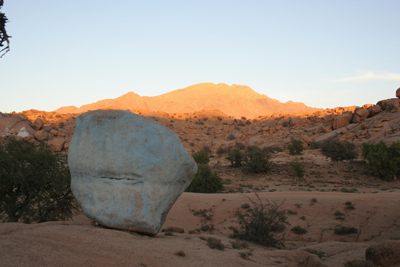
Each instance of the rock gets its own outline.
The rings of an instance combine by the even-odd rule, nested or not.
[[[329,122],[333,120],[335,116],[336,115],[332,113],[327,115],[326,114],[323,118],[325,123],[326,122]]]
[[[371,117],[374,116],[382,111],[382,109],[380,105],[375,105],[369,108],[368,109],[369,112]]]
[[[400,105],[398,99],[390,99],[385,102],[386,108],[386,110],[391,110],[398,109]]]
[[[19,121],[11,128],[9,132],[17,134],[21,129],[21,128],[25,127],[25,129],[29,134],[33,135],[36,131],[32,128],[28,122],[24,121]]]
[[[98,110],[81,114],[76,120],[75,131],[70,143],[68,160],[71,173],[71,186],[73,193],[87,217],[107,227],[140,232],[148,234],[157,234],[164,222],[170,209],[178,198],[190,183],[197,171],[197,166],[193,159],[186,151],[176,134],[171,130],[162,125],[128,111],[116,110]]]
[[[201,233],[199,231],[195,230],[189,230],[189,234],[195,234],[199,235]]]
[[[19,138],[24,138],[30,136],[30,134],[26,131],[25,127],[22,127],[17,135]]]
[[[387,267],[396,266],[400,265],[400,241],[387,241],[382,243],[373,245],[367,248],[365,255],[366,260],[370,260],[376,266],[383,266]]]
[[[19,118],[9,117],[0,117],[0,132],[3,132],[8,133],[13,126],[17,123],[21,121]],[[17,133],[19,131],[18,129]]]
[[[305,144],[309,145],[312,141],[310,137],[306,135],[303,135],[301,138],[301,139]]]
[[[162,232],[169,232],[180,233],[184,233],[184,229],[179,227],[170,227],[162,229]]]
[[[39,118],[37,118],[34,123],[34,124],[38,126],[38,129],[36,130],[40,130],[43,126],[43,121]]]
[[[297,117],[293,117],[295,118],[291,118],[289,124],[290,126],[299,125],[303,125],[304,123],[304,119]]]
[[[49,140],[47,143],[50,147],[51,150],[55,152],[59,152],[63,150],[65,142],[65,139],[61,137],[58,137],[52,140]]]
[[[303,267],[318,267],[323,266],[321,261],[317,255],[316,255],[310,254],[312,255],[308,255],[303,261],[300,266]]]
[[[42,129],[43,130],[47,132],[49,132],[53,129],[49,126],[43,126]]]
[[[396,91],[396,97],[399,98],[400,98],[400,89],[399,87]]]
[[[384,124],[380,122],[375,124],[374,125],[375,128],[380,128],[384,126]]]
[[[20,114],[19,113],[18,118],[24,121],[28,120],[28,119],[24,114]]]
[[[36,131],[34,134],[34,138],[35,136],[36,140],[42,141],[47,139],[48,137],[48,133],[42,130],[38,130],[40,131]]]
[[[57,130],[53,129],[50,130],[50,134],[51,134],[55,136],[57,136],[59,132]]]
[[[333,121],[333,125],[332,127],[334,130],[345,126],[349,124],[350,124],[351,121],[353,116],[351,113],[342,113],[344,114],[335,117]]]
[[[354,113],[353,116],[351,123],[356,123],[361,121],[367,119],[370,114],[369,111],[363,108],[357,108]]]
[[[321,132],[326,133],[332,131],[333,127],[333,123],[332,121],[330,122],[322,127],[321,127],[320,131],[321,129]]]

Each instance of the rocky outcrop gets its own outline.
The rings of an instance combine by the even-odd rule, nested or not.
[[[353,117],[353,114],[346,112],[341,115],[337,116],[333,119],[333,125],[332,127],[334,130],[340,128],[349,124],[350,124],[351,121]]]
[[[82,114],[77,118],[75,132],[69,146],[69,155],[68,160],[71,172],[71,186],[73,193],[87,217],[107,227],[129,230],[151,234],[156,234],[163,224],[169,211],[177,199],[190,183],[197,170],[197,166],[192,157],[188,155],[177,135],[169,129],[143,117],[127,111],[117,110],[98,110]]]

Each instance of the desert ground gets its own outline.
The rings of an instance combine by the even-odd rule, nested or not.
[[[133,111],[165,125],[178,135],[189,154],[208,148],[211,152],[210,168],[223,179],[224,189],[217,194],[183,193],[171,210],[162,228],[176,227],[177,231],[172,234],[160,231],[156,236],[147,236],[136,233],[105,228],[86,218],[82,212],[76,214],[71,221],[48,222],[38,224],[0,223],[0,266],[7,266],[310,266],[343,266],[348,260],[365,260],[365,252],[368,247],[390,241],[400,242],[400,182],[397,178],[393,181],[387,182],[365,170],[365,163],[361,155],[361,143],[391,142],[400,140],[400,121],[399,100],[392,99],[375,105],[330,109],[313,113],[293,114],[276,114],[249,119],[228,116],[219,111],[203,111],[191,113],[171,113],[137,110]],[[256,200],[256,192],[264,203],[269,202],[283,203],[282,208],[287,211],[289,225],[284,238],[285,247],[281,249],[266,247],[247,242],[248,246],[240,249],[234,248],[231,228],[237,226],[235,210],[244,210],[243,204],[251,204],[248,198]],[[74,130],[75,120],[79,114],[63,114],[30,110],[22,113],[0,114],[0,133],[3,140],[15,135],[25,126],[32,136],[24,138],[30,142],[47,142],[55,152],[68,153],[68,146]],[[240,168],[231,168],[225,154],[217,153],[218,148],[228,149],[242,145],[273,146],[282,148],[283,152],[276,152],[271,155],[271,172],[258,174],[250,173]],[[321,149],[311,149],[311,143],[333,138],[356,144],[359,155],[357,159],[351,161],[333,162],[322,154]],[[301,155],[290,155],[286,145],[293,139],[302,139],[306,148]],[[304,179],[297,179],[289,163],[297,157],[305,166],[306,174]],[[210,249],[205,239],[211,237],[221,240],[224,250]],[[344,235],[336,235],[333,230],[338,226],[354,227],[358,232]],[[297,225],[307,230],[306,234],[297,234],[290,230]],[[308,251],[317,252],[318,256]]]

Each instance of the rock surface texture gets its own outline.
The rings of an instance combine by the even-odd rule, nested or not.
[[[69,146],[69,164],[72,178],[71,183],[72,191],[83,210],[86,216],[102,225],[113,228],[135,231],[150,234],[156,234],[162,226],[169,211],[177,199],[190,183],[197,170],[197,166],[193,159],[189,156],[176,134],[162,125],[130,112],[119,110],[98,110],[82,114],[76,120],[76,126],[74,134]]]

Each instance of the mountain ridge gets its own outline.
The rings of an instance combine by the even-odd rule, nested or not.
[[[151,97],[147,96],[141,96],[131,91],[121,96],[114,99],[105,99],[89,104],[82,105],[81,107],[69,106],[58,108],[55,112],[64,114],[67,113],[82,113],[89,110],[102,109],[110,107],[117,107],[125,109],[135,109],[155,111],[161,111],[169,113],[185,113],[206,110],[219,110],[228,115],[237,118],[244,116],[250,118],[276,113],[283,113],[314,112],[322,109],[310,107],[301,102],[287,101],[285,104],[277,100],[256,92],[248,86],[234,84],[230,86],[223,83],[216,84],[210,83],[200,83],[159,95]]]

